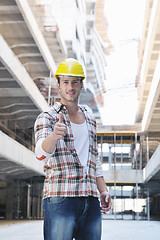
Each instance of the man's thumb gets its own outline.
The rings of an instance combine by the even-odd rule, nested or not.
[[[59,123],[63,123],[63,116],[62,112],[59,112]]]
[[[109,196],[108,194],[105,198],[105,202],[108,202],[109,200]]]

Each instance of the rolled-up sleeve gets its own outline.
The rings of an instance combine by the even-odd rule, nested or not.
[[[103,176],[102,166],[99,156],[97,156],[96,163],[96,177],[100,177]]]
[[[47,161],[53,154],[52,152],[51,154],[46,152],[47,151],[44,151],[42,147],[42,143],[44,140],[44,138],[42,138],[38,140],[35,147],[35,154],[37,159],[41,161]]]
[[[45,161],[50,157],[51,157],[53,153],[51,154],[48,153],[43,150],[42,145],[43,140],[53,132],[53,121],[48,114],[44,113],[41,113],[37,118],[35,124],[34,123],[35,140],[35,154],[37,159],[41,161]]]

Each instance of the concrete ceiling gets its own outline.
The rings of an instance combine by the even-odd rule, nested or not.
[[[4,133],[17,141],[27,148],[34,151],[34,141],[33,128],[35,120],[40,112],[46,110],[55,99],[59,99],[59,95],[53,75],[59,63],[67,57],[67,46],[62,39],[56,22],[50,11],[50,5],[44,6],[43,1],[27,0],[0,0],[0,85],[0,130]],[[1,176],[9,176],[17,177],[22,175],[27,177],[37,174],[35,170],[37,167],[32,171],[14,162],[14,158],[10,159],[10,160],[0,152],[0,170]],[[89,105],[94,113],[99,112],[92,92],[88,89],[83,89],[80,98],[80,104]],[[20,149],[15,151],[22,151],[21,146]],[[24,169],[26,169],[26,174],[24,174]],[[88,6],[90,9],[90,2]]]
[[[156,152],[160,143],[160,70],[160,26],[160,1],[147,0],[146,5],[144,19],[142,35],[140,40],[139,53],[138,80],[137,84],[138,88],[139,98],[139,104],[137,114],[137,121],[141,122],[142,128],[141,130],[148,136],[148,148],[144,149],[146,152],[149,151],[152,157],[151,157],[147,167],[149,168],[149,164],[153,163],[153,167],[157,160],[157,170],[156,174],[152,174],[150,178],[146,183],[144,187],[149,189],[151,195],[155,195],[159,194],[160,182],[159,159],[159,152],[156,156]]]
[[[22,144],[17,151],[21,152],[24,145],[29,149],[34,150],[33,125],[38,114],[48,108],[48,94],[52,100],[52,97],[58,95],[54,78],[50,78],[53,74],[56,68],[58,62],[65,58],[66,54],[66,50],[63,42],[60,37],[56,24],[53,22],[49,26],[49,23],[44,24],[42,16],[44,14],[43,10],[43,6],[36,6],[36,1],[0,0],[0,85],[0,129],[5,134],[11,137],[4,141],[9,141],[14,139]],[[14,156],[9,160],[7,156],[7,149],[2,155],[3,144],[0,153],[0,171],[1,179],[8,178],[26,178],[38,175],[42,173],[42,171],[36,172],[37,166],[32,170],[21,164],[20,159],[15,162]]]
[[[56,28],[50,31],[46,30],[42,22],[38,21],[42,17],[43,11],[39,11],[40,6],[35,6],[35,1],[28,1],[0,0],[0,32],[1,36],[0,73],[0,107],[1,111],[0,116],[0,120],[9,120],[16,121],[16,124],[21,128],[25,127],[26,121],[28,126],[32,127],[36,116],[43,108],[47,106],[43,97],[47,100],[49,91],[50,84],[52,88],[51,97],[58,95],[54,78],[50,82],[50,73],[54,73],[56,66],[56,61],[58,62],[65,57],[65,50]],[[41,103],[37,104],[37,98],[32,95],[37,93],[39,89],[43,95],[38,97],[41,98]],[[18,75],[18,71],[23,73],[23,81]],[[33,88],[33,94],[29,93],[31,88]],[[16,71],[15,67],[18,67],[16,75]]]
[[[143,29],[139,49],[139,56],[138,77],[138,81],[137,86],[138,84],[139,100],[139,105],[137,113],[137,121],[142,121],[142,131],[151,132],[160,132],[160,75],[159,71],[160,67],[160,56],[159,58],[160,48],[160,1],[146,0],[146,5],[144,21]]]

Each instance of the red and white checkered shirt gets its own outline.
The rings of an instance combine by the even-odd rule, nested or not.
[[[48,137],[53,131],[55,123],[57,123],[59,119],[59,112],[61,111],[63,114],[63,122],[66,126],[67,132],[64,138],[57,141],[56,148],[54,152],[50,158],[46,161],[44,167],[44,171],[46,175],[44,185],[44,198],[60,196],[60,197],[64,196],[69,197],[93,196],[97,197],[96,172],[97,166],[101,168],[101,164],[98,155],[97,145],[96,128],[96,122],[86,108],[81,106],[80,108],[84,115],[86,121],[89,134],[89,151],[87,165],[87,169],[81,164],[75,149],[74,144],[74,140],[69,117],[68,112],[65,106],[57,102],[49,111],[41,113],[37,118],[35,124],[34,128],[35,132],[35,139],[36,143],[39,139]],[[44,155],[39,158],[37,159],[40,160],[46,159]]]

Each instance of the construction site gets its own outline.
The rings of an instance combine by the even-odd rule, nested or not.
[[[74,58],[80,61],[85,68],[86,77],[83,90],[81,92],[79,104],[89,107],[92,111],[97,123],[97,138],[99,157],[102,163],[103,175],[112,199],[112,207],[108,214],[103,214],[103,239],[123,239],[118,237],[112,238],[107,238],[107,221],[112,226],[120,220],[125,220],[133,224],[143,222],[144,228],[153,222],[160,225],[160,85],[160,0],[144,0],[144,8],[142,26],[139,38],[136,40],[138,61],[136,69],[136,74],[133,80],[125,80],[117,90],[123,94],[123,83],[128,92],[135,91],[138,97],[135,118],[133,124],[126,123],[112,124],[105,123],[104,118],[111,118],[105,111],[105,96],[112,91],[112,87],[107,88],[110,79],[107,74],[108,58],[115,50],[114,44],[107,33],[109,24],[104,11],[109,0],[68,0],[0,0],[0,235],[3,236],[2,224],[9,221],[39,220],[38,223],[42,224],[43,216],[43,209],[42,205],[44,176],[43,164],[37,160],[34,153],[35,148],[34,124],[38,115],[53,105],[56,101],[60,102],[60,98],[54,74],[59,63],[66,58]],[[135,39],[129,40],[122,44],[128,44],[135,42]],[[144,239],[156,239],[157,233],[155,237],[149,236]],[[117,122],[121,115],[120,111],[116,116]],[[67,15],[65,21],[62,26],[62,18]],[[14,239],[32,239],[19,237]],[[127,107],[132,111],[132,105]],[[124,227],[126,221],[121,221]]]

